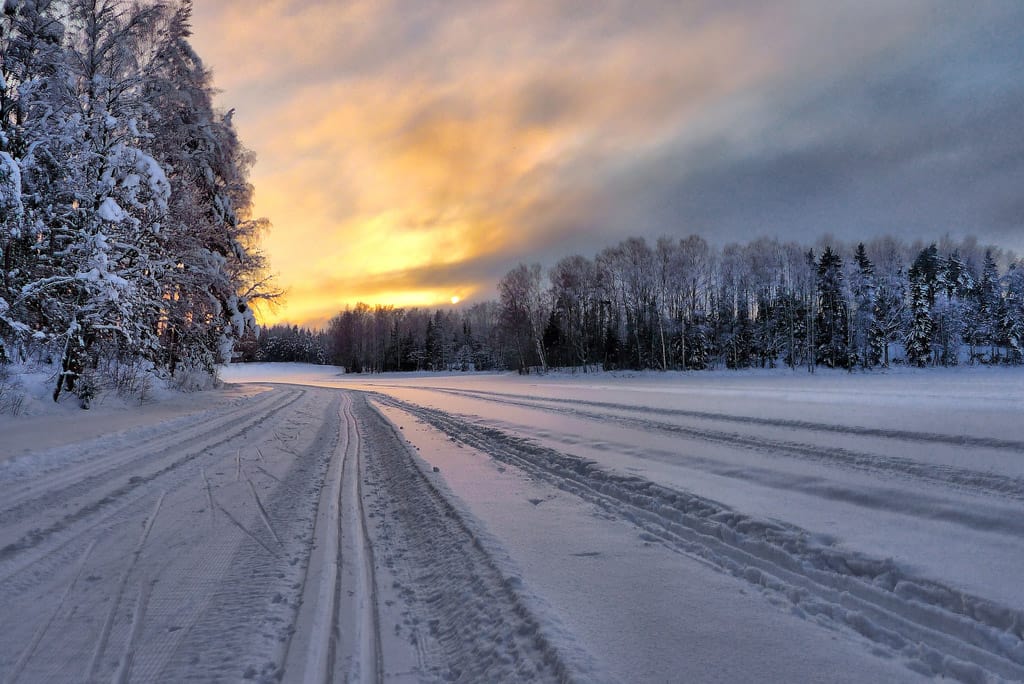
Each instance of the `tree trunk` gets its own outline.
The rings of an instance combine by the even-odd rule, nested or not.
[[[663,371],[667,370],[667,360],[664,327],[664,317],[659,315],[659,329],[661,349],[661,363]]]
[[[685,316],[680,316],[680,322],[681,362],[683,370],[687,370],[686,351],[686,327]]]

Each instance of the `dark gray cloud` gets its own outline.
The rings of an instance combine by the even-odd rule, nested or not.
[[[577,226],[567,243],[579,245],[581,232],[606,238],[630,230],[647,235],[700,233],[721,242],[769,235],[812,242],[825,232],[850,241],[887,233],[911,239],[970,234],[1019,250],[1024,246],[1024,31],[1024,5],[1005,4],[976,24],[960,13],[950,14],[900,45],[829,78],[781,84],[756,127],[757,135],[737,140],[725,131],[711,138],[676,143],[635,158],[591,190],[596,201],[575,203],[572,210],[583,213],[562,224]]]

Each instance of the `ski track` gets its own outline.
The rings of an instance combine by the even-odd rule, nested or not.
[[[22,468],[22,461],[34,461],[33,457],[17,457],[0,464],[0,472],[4,473],[2,513],[7,520],[15,519],[19,509],[29,502],[58,494],[64,495],[72,488],[87,487],[120,469],[128,469],[140,461],[150,459],[156,454],[180,449],[219,433],[237,421],[269,406],[278,408],[304,392],[299,389],[282,393],[264,392],[250,405],[235,406],[226,411],[216,409],[164,424],[158,432],[153,433],[143,429],[131,430],[111,443],[110,439],[100,438],[81,445],[73,445],[52,450],[44,468]],[[126,445],[122,450],[116,447]]]
[[[40,459],[55,466],[40,469],[35,480],[20,472],[18,480],[32,483],[31,492],[4,509],[4,534],[11,535],[6,516],[32,514],[51,523],[48,530],[8,543],[0,561],[0,627],[5,635],[0,646],[0,681],[82,681],[111,679],[162,681],[240,679],[248,668],[266,664],[267,640],[252,639],[254,630],[280,644],[272,628],[287,629],[292,608],[285,598],[304,556],[305,527],[311,519],[300,511],[315,484],[338,422],[316,416],[335,392],[279,387],[241,404],[188,421],[170,421],[146,432],[126,450],[121,435],[91,441],[81,456],[64,447],[41,455]],[[241,612],[234,625],[209,611],[240,556],[248,559],[234,583],[243,587],[264,569],[266,584],[253,590],[270,609]],[[219,625],[196,652],[208,655],[227,633],[240,632],[237,651],[223,654],[222,669],[216,672],[182,654],[181,646],[204,625],[204,615]],[[272,432],[291,435],[302,460],[276,449]],[[63,461],[83,479],[77,486],[56,469]],[[246,482],[235,484],[236,468],[240,468]],[[279,552],[271,557],[255,539]],[[3,481],[0,494],[19,486]],[[263,456],[254,453],[252,443],[261,443]],[[142,532],[134,551],[126,546]],[[164,504],[155,516],[154,499]],[[237,529],[228,519],[237,521],[247,532]],[[215,506],[225,515],[214,516]]]
[[[597,413],[557,405],[562,403],[584,405],[653,414],[695,417],[754,425],[766,425],[832,432],[861,436],[882,437],[925,444],[934,443],[981,446],[1024,452],[1024,443],[1005,440],[938,435],[905,431],[891,431],[790,421],[731,416],[668,409],[640,408],[602,402],[550,399],[529,399],[522,396],[487,392],[428,388],[435,392],[562,414],[602,422],[611,422],[633,429],[658,432],[748,449],[773,456],[782,456],[826,464],[888,477],[896,476],[946,488],[954,486],[964,490],[1016,501],[1024,501],[1024,479],[948,465],[930,464],[890,455],[855,451],[850,449],[767,439],[762,436],[750,436],[609,413]]]
[[[95,527],[101,525],[138,500],[142,486],[157,481],[181,476],[181,466],[212,451],[272,417],[303,397],[304,390],[269,399],[247,410],[242,408],[203,425],[193,436],[183,438],[176,430],[150,439],[135,449],[98,458],[95,464],[80,456],[63,471],[49,473],[21,496],[9,492],[18,490],[19,481],[4,482],[0,487],[0,500],[13,502],[0,511],[0,516],[5,522],[5,535],[18,528],[15,523],[28,520],[30,525],[24,535],[0,548],[0,582],[10,577],[14,572],[5,573],[5,562],[39,546],[67,528],[85,524]],[[57,501],[61,503],[59,517],[44,528],[36,526],[38,520],[51,519]],[[89,451],[94,454],[106,452],[110,448],[101,446]],[[79,501],[81,506],[69,513],[63,512]]]
[[[284,660],[283,679],[292,682],[332,682],[335,670],[334,660],[341,629],[338,623],[339,578],[342,558],[340,554],[342,485],[346,468],[350,466],[353,448],[358,448],[357,437],[348,418],[351,400],[347,394],[342,401],[345,420],[340,423],[341,433],[336,448],[337,453],[330,460],[320,493],[310,557],[305,572],[300,610],[295,621],[295,630],[290,636]]]
[[[38,628],[32,639],[15,664],[5,681],[13,684],[17,679],[25,665],[34,654],[43,637],[63,609],[68,597],[78,582],[87,560],[95,546],[95,540],[87,546],[80,559],[72,581],[68,582],[62,595],[47,621]]]
[[[322,392],[313,399],[319,419],[310,424],[306,436],[296,435],[296,447],[285,453],[275,446],[277,426],[267,426],[261,447],[266,465],[276,469],[278,480],[267,478],[268,496],[254,497],[248,482],[237,482],[234,460],[222,474],[224,480],[218,500],[221,511],[245,529],[232,553],[225,558],[216,582],[207,600],[193,617],[180,640],[162,668],[153,673],[158,681],[216,681],[246,679],[277,682],[284,674],[284,658],[295,626],[314,537],[315,512],[327,469],[339,440],[338,408],[342,397],[338,393]],[[261,497],[266,520],[256,504]],[[252,466],[260,461],[253,448]],[[276,543],[270,531],[274,529],[281,543]],[[256,481],[243,474],[255,490]],[[227,513],[232,503],[236,514]]]
[[[408,413],[459,441],[596,505],[608,513],[631,522],[672,549],[700,559],[788,601],[794,611],[824,623],[848,628],[907,660],[915,670],[930,676],[946,676],[969,682],[1024,679],[1024,613],[908,573],[894,563],[834,548],[795,526],[752,518],[718,503],[636,477],[608,472],[590,462],[435,409],[411,404],[386,395],[377,395],[377,401]]]
[[[343,664],[349,680],[382,682],[385,674],[378,593],[376,585],[375,560],[373,548],[369,534],[362,490],[364,445],[351,399],[345,406],[347,428],[352,438],[342,473],[343,501],[347,524],[343,531],[343,546],[350,551],[353,560],[347,567],[354,576],[351,593],[345,592],[356,605],[348,607],[347,614],[358,616],[354,643],[350,639],[347,651],[351,654],[349,661]]]
[[[118,684],[126,684],[130,679],[135,653],[142,627],[144,623],[151,585],[144,577],[140,583],[139,593],[132,619],[129,638],[124,652],[112,681]]]
[[[548,397],[533,398],[522,395],[481,390],[454,390],[447,388],[421,387],[433,391],[464,395],[484,399],[490,397],[504,404],[526,399],[554,404],[580,405],[589,407],[667,416],[771,427],[901,440],[916,443],[929,443],[1008,450],[1016,452],[1024,452],[1024,441],[966,435],[957,435],[845,425],[700,411],[641,406],[589,400]]]
[[[108,645],[110,635],[125,590],[131,574],[138,562],[139,558],[143,551],[166,495],[165,491],[158,498],[153,512],[146,521],[137,546],[131,556],[131,561],[124,569],[117,587],[117,591],[110,605],[109,611],[104,622],[87,670],[86,681],[90,682],[94,680],[103,655]]]

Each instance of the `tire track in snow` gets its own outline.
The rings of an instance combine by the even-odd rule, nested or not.
[[[530,400],[514,395],[502,395],[497,393],[436,389],[440,393],[485,400],[500,404],[547,411],[600,422],[611,422],[633,429],[653,431],[731,446],[736,446],[771,455],[780,455],[888,476],[896,475],[943,487],[955,487],[996,497],[1024,501],[1024,478],[1014,477],[953,466],[924,463],[896,456],[867,453],[839,447],[829,447],[755,437],[714,430],[696,428],[646,419],[546,405],[554,399]],[[598,405],[627,409],[614,404],[564,400],[555,403]],[[795,427],[801,424],[796,421],[777,421],[770,424],[777,427]],[[761,424],[763,420],[732,417],[735,422]],[[634,411],[668,414],[670,410],[640,409],[633,407]],[[845,429],[834,430],[850,434],[861,434]],[[698,412],[679,412],[685,414]]]
[[[446,388],[424,388],[433,391],[468,396],[506,403],[517,401],[527,401],[586,406],[647,414],[700,419],[770,427],[775,427],[899,440],[917,443],[929,443],[1024,452],[1024,441],[965,435],[958,435],[846,425],[753,416],[741,416],[726,413],[638,406],[590,400],[557,398],[543,398],[481,390],[454,390]]]
[[[844,626],[908,660],[914,669],[932,676],[946,676],[965,681],[986,681],[992,678],[1024,680],[1024,613],[916,576],[888,560],[881,560],[820,544],[805,530],[744,515],[716,502],[639,478],[607,472],[592,462],[574,457],[440,411],[381,396],[379,401],[417,417],[453,438],[629,521],[677,551],[705,561],[789,601],[793,609],[818,620]]]
[[[361,412],[364,443],[368,444],[366,470],[372,489],[367,498],[374,506],[377,535],[383,535],[391,541],[392,556],[382,562],[412,569],[406,576],[409,585],[399,588],[406,594],[414,632],[425,627],[428,633],[417,635],[426,643],[417,643],[426,671],[418,673],[418,677],[474,681],[574,681],[579,675],[566,662],[581,666],[589,660],[585,654],[571,653],[571,661],[548,637],[521,594],[521,579],[505,575],[482,541],[449,500],[424,473],[395,427],[360,394],[355,400]]]

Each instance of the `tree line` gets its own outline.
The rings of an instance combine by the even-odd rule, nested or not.
[[[234,343],[253,325],[252,301],[274,296],[256,240],[266,223],[251,216],[252,189],[247,179],[253,156],[239,142],[229,113],[213,108],[211,75],[190,44],[191,1],[59,0],[4,0],[0,24],[0,362],[46,359],[57,366],[53,398],[68,390],[87,398],[94,370],[110,360],[141,361],[164,375],[211,373],[229,357]]]
[[[814,247],[764,238],[716,249],[698,235],[683,239],[661,238],[654,244],[632,237],[591,257],[566,256],[545,272],[540,265],[519,264],[498,282],[498,298],[465,308],[432,311],[360,304],[337,314],[321,332],[280,325],[251,340],[246,359],[299,360],[340,365],[355,373],[364,371],[577,368],[686,370],[763,367],[866,369],[901,364],[921,367],[966,364],[1019,364],[1024,362],[1024,263],[1010,253],[969,238],[959,242],[947,238],[932,244],[906,244],[889,236],[851,246],[827,238]]]
[[[496,302],[482,302],[465,309],[434,310],[360,304],[347,308],[333,318],[322,331],[281,324],[262,329],[258,335],[250,334],[239,343],[242,361],[282,361],[337,365],[355,373],[428,370],[491,370],[508,368],[512,358],[507,353]]]

